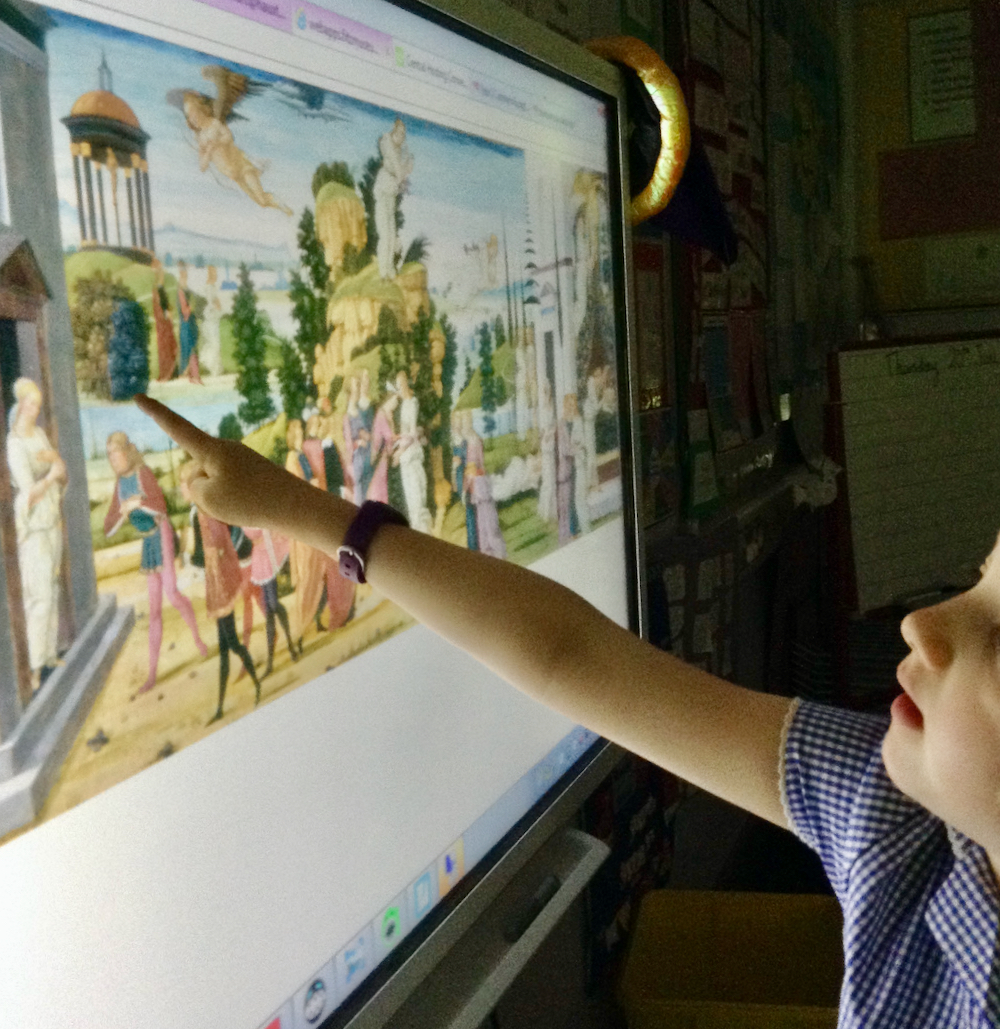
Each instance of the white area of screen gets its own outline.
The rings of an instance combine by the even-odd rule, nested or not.
[[[214,735],[0,848],[0,1019],[5,1029],[74,1026],[108,1029],[254,1029],[572,729],[571,721],[535,703],[418,625]],[[627,623],[623,521],[618,518],[538,562],[533,568],[575,590],[620,624]]]

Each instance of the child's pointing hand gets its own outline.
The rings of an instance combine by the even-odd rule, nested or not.
[[[154,420],[196,462],[196,471],[190,482],[191,495],[195,504],[207,514],[228,524],[272,529],[286,533],[297,504],[296,496],[309,485],[275,465],[242,443],[215,438],[199,429],[186,419],[144,394],[135,396],[136,405]]]

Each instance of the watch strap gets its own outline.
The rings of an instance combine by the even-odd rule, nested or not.
[[[381,527],[386,524],[409,526],[405,517],[389,505],[378,501],[368,500],[363,503],[348,528],[342,544],[337,550],[339,571],[342,576],[361,585],[366,582],[365,569],[368,551],[375,536]]]

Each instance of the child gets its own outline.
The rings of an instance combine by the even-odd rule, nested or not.
[[[973,590],[906,617],[902,632],[912,651],[897,671],[904,693],[893,703],[891,721],[742,689],[687,665],[614,624],[572,592],[525,569],[394,524],[382,524],[367,547],[364,574],[376,590],[537,700],[686,779],[797,834],[819,853],[845,912],[845,972],[839,1026],[869,1029],[1000,1026],[997,871],[1000,863],[1000,562],[998,543]],[[284,532],[333,555],[358,512],[352,504],[310,487],[239,444],[213,439],[154,401],[140,396],[137,403],[198,461],[199,472],[191,487],[198,503],[224,520]],[[482,631],[502,619],[505,633]]]

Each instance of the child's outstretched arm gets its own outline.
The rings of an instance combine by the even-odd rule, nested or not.
[[[778,770],[780,738],[789,699],[746,690],[694,668],[644,642],[611,621],[571,591],[532,571],[400,526],[383,525],[369,550],[365,573],[373,587],[444,638],[471,654],[524,693],[679,776],[779,825],[787,825],[780,801]],[[199,465],[190,487],[196,505],[224,522],[279,531],[334,556],[358,508],[293,476],[239,443],[212,438],[155,401],[140,396],[136,401]]]

